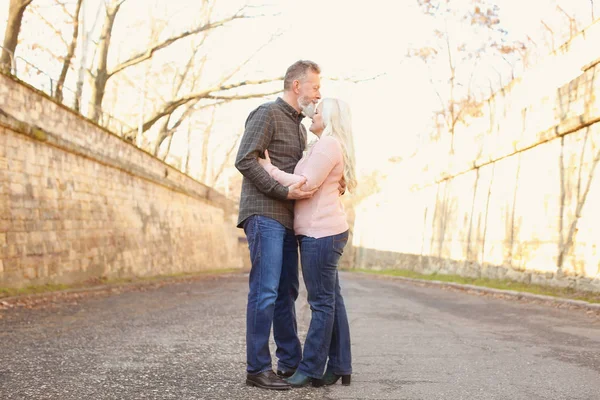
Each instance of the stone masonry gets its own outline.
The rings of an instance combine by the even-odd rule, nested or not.
[[[235,204],[218,193],[50,99],[44,94],[8,75],[0,74],[0,287],[17,287],[50,283],[72,283],[100,277],[113,278],[152,276],[228,268],[241,268],[247,260],[247,249],[239,230],[235,226]]]

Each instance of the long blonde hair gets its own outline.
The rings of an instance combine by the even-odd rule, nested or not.
[[[322,100],[322,115],[324,127],[321,137],[326,136],[331,136],[336,138],[340,143],[342,148],[344,165],[344,178],[346,182],[347,190],[352,191],[357,186],[357,182],[355,168],[355,155],[352,131],[351,116],[350,108],[346,102],[335,98],[326,98]]]

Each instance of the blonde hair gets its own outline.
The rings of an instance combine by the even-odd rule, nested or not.
[[[351,121],[351,114],[350,109],[347,103],[341,100],[333,98],[326,98],[322,100],[322,114],[324,129],[320,137],[331,136],[336,138],[340,143],[342,148],[344,165],[344,177],[348,190],[352,191],[357,186],[357,182],[355,168],[355,155]]]

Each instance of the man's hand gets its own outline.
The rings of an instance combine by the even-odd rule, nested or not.
[[[303,180],[288,187],[288,194],[287,199],[291,200],[304,199],[312,197],[314,193],[319,189],[315,188],[310,191],[305,191],[300,188],[306,181],[306,177]]]
[[[343,175],[341,179],[339,182],[338,190],[340,195],[341,196],[345,194],[346,188],[346,183],[345,178]]]

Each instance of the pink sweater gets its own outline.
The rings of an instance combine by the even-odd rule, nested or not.
[[[294,230],[297,235],[304,235],[317,238],[339,234],[349,229],[345,213],[338,190],[339,182],[343,176],[344,166],[341,146],[337,139],[330,136],[326,136],[318,140],[296,166],[293,174],[286,173],[271,164],[265,166],[265,170],[276,180],[284,186],[289,186],[302,180],[303,175],[307,180],[301,189],[308,190],[319,187],[311,199],[296,200],[294,212]]]

